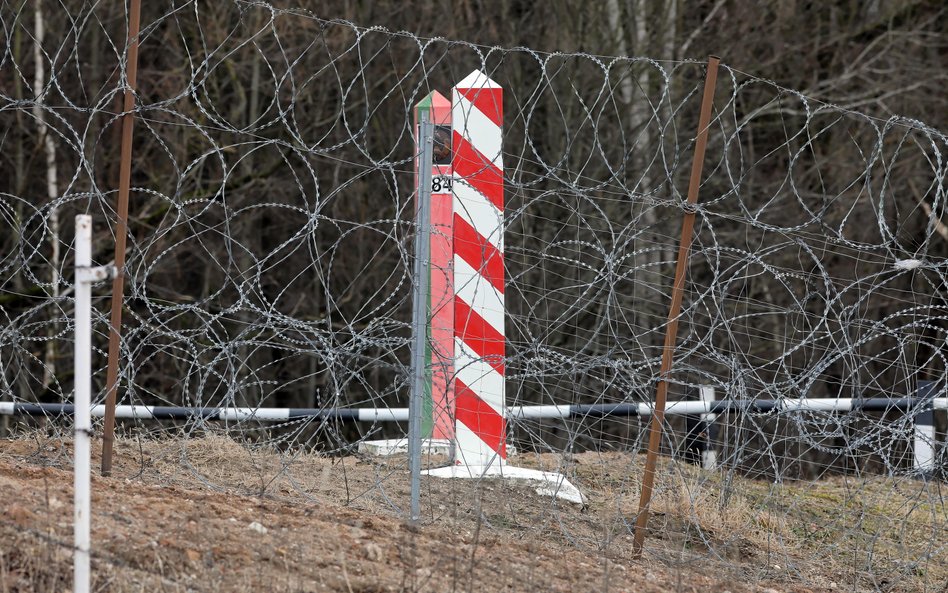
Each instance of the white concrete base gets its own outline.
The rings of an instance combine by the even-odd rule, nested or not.
[[[374,440],[360,442],[358,448],[359,453],[383,457],[408,453],[408,438],[402,438],[400,439]],[[422,454],[450,456],[452,451],[452,444],[450,440],[444,439],[423,439],[422,444]]]
[[[359,442],[358,451],[364,454],[384,457],[408,453],[408,438],[399,439],[372,440]],[[448,439],[422,439],[422,453],[429,455],[438,455],[451,456],[452,441]],[[516,456],[517,452],[513,446],[508,444],[506,450],[508,457]]]
[[[476,479],[494,477],[510,479],[526,480],[543,483],[535,488],[538,494],[546,496],[554,496],[583,506],[587,502],[577,487],[572,484],[561,474],[532,469],[515,467],[499,462],[495,462],[487,466],[475,466],[455,465],[423,471],[423,475],[440,478]]]

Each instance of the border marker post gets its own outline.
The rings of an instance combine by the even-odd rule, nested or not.
[[[426,200],[430,221],[429,263],[425,269],[428,277],[426,300],[428,307],[428,336],[424,350],[426,370],[421,415],[422,452],[453,457],[454,419],[453,361],[454,355],[454,293],[452,263],[453,253],[453,197],[451,193],[451,102],[439,92],[434,91],[416,104],[414,110],[415,147],[421,147],[420,121],[426,116],[433,126],[432,147],[430,165],[421,165],[421,150],[415,152],[415,181],[416,213],[420,210],[422,200]],[[406,453],[411,446],[405,438],[360,441],[359,451],[370,455],[385,456]],[[421,182],[427,171],[428,191],[421,191]]]
[[[483,73],[475,70],[452,89],[454,230],[454,299],[456,439],[455,464],[484,468],[506,459],[505,367],[503,234],[504,190],[502,147],[502,88]]]
[[[493,476],[542,482],[536,492],[584,504],[581,492],[560,474],[506,465],[507,411],[505,404],[505,356],[504,243],[503,88],[482,71],[475,70],[452,88],[452,174],[453,216],[454,352],[455,452],[453,465],[426,471],[432,477],[479,478]]]
[[[427,116],[433,127],[431,165],[427,167],[417,158],[416,194],[419,200],[428,199],[430,222],[430,263],[427,268],[429,279],[427,299],[430,313],[429,338],[425,353],[427,368],[423,436],[437,441],[454,439],[454,407],[453,380],[454,337],[453,234],[453,197],[451,191],[452,173],[451,164],[451,102],[439,92],[434,91],[415,106],[416,146],[421,146],[422,140],[420,125],[423,116]],[[423,176],[422,167],[428,168],[428,189],[424,192],[420,186]]]

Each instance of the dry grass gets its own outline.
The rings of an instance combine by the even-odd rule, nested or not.
[[[637,455],[584,453],[568,459],[550,455],[520,455],[517,464],[567,472],[589,498],[588,509],[554,503],[523,483],[424,480],[424,526],[410,530],[402,520],[408,496],[405,460],[331,459],[308,453],[246,447],[220,435],[186,441],[123,439],[118,442],[114,476],[93,479],[95,573],[99,590],[122,593],[136,591],[512,591],[664,590],[797,591],[948,591],[948,512],[939,484],[877,477],[834,478],[812,483],[769,484],[665,461],[661,467],[646,555],[642,560],[632,560],[629,531],[638,502],[641,467]],[[0,517],[0,591],[65,591],[71,579],[71,470],[69,441],[33,433],[0,443],[0,494],[7,502]],[[255,521],[266,528],[266,534],[248,529]]]
[[[722,473],[677,466],[666,467],[665,485],[656,501],[655,510],[682,523],[685,531],[707,548],[728,558],[757,558],[764,566],[783,565],[812,583],[867,590],[948,591],[948,505],[942,483],[881,476],[845,477],[836,476],[813,482],[789,482],[778,484],[739,479],[725,486]],[[667,522],[668,531],[674,531],[674,521]]]

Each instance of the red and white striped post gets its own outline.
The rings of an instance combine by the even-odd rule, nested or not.
[[[452,92],[454,249],[455,411],[455,464],[465,466],[487,467],[496,462],[500,465],[506,457],[506,442],[504,358],[505,352],[503,234],[504,190],[502,148],[502,88],[481,71],[476,70],[455,86]]]
[[[505,378],[504,218],[503,132],[503,92],[501,87],[483,72],[476,70],[455,86],[452,92],[452,147],[454,335],[454,410],[455,416],[454,465],[423,472],[431,477],[478,478],[494,476],[540,482],[536,492],[584,504],[581,492],[561,474],[507,465]]]

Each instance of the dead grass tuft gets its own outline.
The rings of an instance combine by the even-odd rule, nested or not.
[[[641,458],[621,453],[582,453],[567,460],[557,455],[521,456],[516,463],[570,474],[591,501],[585,510],[538,496],[523,482],[424,480],[422,528],[408,530],[402,521],[408,498],[406,459],[326,458],[306,452],[283,453],[267,447],[251,447],[217,434],[189,440],[119,439],[113,477],[93,479],[94,546],[99,590],[120,593],[147,590],[392,591],[467,590],[487,578],[513,591],[589,589],[658,591],[678,588],[683,577],[694,587],[746,593],[768,587],[783,592],[833,590],[940,591],[948,581],[948,510],[938,484],[870,476],[805,483],[772,484],[684,466],[666,459],[661,463],[645,562],[631,561],[630,530],[638,504]],[[0,494],[7,502],[0,514],[0,591],[61,591],[71,576],[71,490],[70,441],[23,436],[0,443]]]

